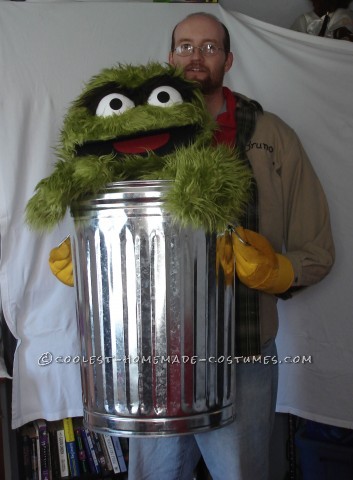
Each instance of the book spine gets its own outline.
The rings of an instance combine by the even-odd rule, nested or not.
[[[52,477],[54,480],[59,479],[61,478],[59,457],[58,444],[56,432],[52,430],[49,430],[48,434],[49,434],[50,451],[51,463],[51,467]]]
[[[109,453],[107,449],[103,434],[98,433],[100,434],[98,434],[99,439],[103,452],[106,461],[107,469],[110,473],[111,471],[112,473],[113,469],[112,463],[110,459]]]
[[[25,434],[21,436],[22,455],[23,469],[23,476],[24,480],[32,480],[32,476],[31,455],[31,440],[29,436]]]
[[[107,434],[103,434],[103,437],[106,447],[112,466],[114,473],[119,473],[120,469],[117,455],[116,454],[113,444],[111,436]]]
[[[39,432],[38,425],[37,426],[36,422],[33,422],[36,434],[36,446],[37,466],[37,470],[38,480],[42,480],[41,471],[41,453],[39,436]]]
[[[127,472],[127,468],[125,460],[123,451],[121,445],[120,440],[118,436],[113,435],[111,438],[113,443],[114,448],[118,459],[120,470],[123,474],[123,472]]]
[[[65,434],[63,429],[59,429],[58,431],[57,429],[57,435],[58,449],[59,455],[60,469],[61,477],[64,478],[69,476],[69,471],[67,455],[65,439]]]
[[[91,473],[101,473],[101,469],[97,456],[96,451],[93,444],[94,440],[92,439],[91,432],[85,428],[82,429],[82,434],[83,440],[85,443],[85,445],[87,441],[87,445],[86,450],[90,452],[92,457],[94,468],[93,472]]]
[[[36,422],[38,427],[39,442],[40,454],[40,462],[41,480],[50,480],[51,467],[50,466],[50,450],[49,439],[46,422],[44,421]]]
[[[101,471],[97,457],[95,452],[94,449],[91,437],[89,431],[83,428],[81,430],[81,434],[86,453],[86,456],[88,461],[88,465],[91,473],[94,474],[99,474]]]
[[[32,476],[32,480],[39,480],[38,469],[38,463],[37,444],[37,439],[35,438],[31,438],[31,458]]]
[[[91,437],[93,442],[96,453],[102,472],[108,472],[109,470],[107,463],[99,437],[97,433],[92,431],[91,433]]]
[[[75,437],[78,456],[80,468],[81,473],[85,474],[89,471],[87,458],[85,450],[83,443],[83,440],[81,432],[81,428],[75,428],[74,433]]]
[[[76,477],[80,476],[80,472],[78,456],[77,452],[72,420],[71,418],[64,418],[63,420],[66,448],[68,456],[69,463],[69,467],[71,476]]]

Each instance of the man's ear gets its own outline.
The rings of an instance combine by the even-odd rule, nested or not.
[[[227,56],[225,64],[225,72],[228,72],[232,66],[234,58],[232,52],[229,52],[227,55]]]
[[[171,65],[175,66],[174,60],[173,57],[173,52],[169,52],[168,59],[168,63]]]

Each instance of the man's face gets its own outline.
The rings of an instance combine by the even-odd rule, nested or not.
[[[199,49],[195,49],[192,55],[184,57],[177,55],[176,52],[170,52],[169,57],[169,63],[175,66],[179,66],[183,68],[186,78],[190,80],[194,80],[199,82],[203,93],[207,95],[213,93],[222,87],[224,75],[231,67],[233,60],[233,56],[230,52],[228,56],[223,50],[219,50],[217,54],[213,56],[204,56]],[[175,47],[185,43],[189,44],[195,47],[201,47],[207,43],[211,43],[223,49],[224,32],[222,27],[217,21],[201,15],[188,18],[182,22],[176,27],[174,35]]]

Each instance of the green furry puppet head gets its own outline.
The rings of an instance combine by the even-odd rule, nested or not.
[[[210,231],[223,231],[227,225],[240,217],[248,200],[249,189],[252,179],[250,170],[231,148],[224,145],[212,145],[212,138],[216,125],[206,109],[202,95],[194,82],[186,81],[180,71],[169,65],[151,63],[145,66],[119,65],[113,68],[105,69],[87,83],[81,95],[74,101],[65,118],[57,150],[58,160],[52,174],[38,183],[35,194],[28,203],[26,209],[27,222],[31,227],[41,230],[50,229],[62,220],[71,204],[83,197],[95,194],[109,183],[130,180],[174,180],[165,198],[165,207],[181,226],[190,225]]]

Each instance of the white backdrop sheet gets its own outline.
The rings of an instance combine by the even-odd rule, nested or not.
[[[23,212],[37,182],[52,171],[55,160],[54,150],[63,117],[70,103],[81,90],[85,81],[102,68],[121,62],[145,63],[149,60],[166,61],[169,47],[169,33],[176,22],[192,11],[205,10],[218,15],[230,29],[235,61],[227,80],[229,86],[260,101],[265,108],[278,114],[298,132],[328,195],[337,251],[337,261],[331,274],[319,284],[304,291],[294,299],[280,303],[280,328],[278,338],[280,380],[277,410],[338,426],[353,428],[353,303],[352,256],[353,106],[352,84],[353,74],[353,45],[349,42],[321,39],[270,25],[242,14],[227,11],[219,5],[95,2],[51,3],[0,2],[0,224],[1,246],[0,283],[3,311],[10,329],[19,341],[14,364],[12,422],[13,429],[40,416],[49,420],[82,414],[80,375],[78,363],[60,363],[60,357],[79,355],[80,348],[76,324],[74,290],[61,284],[50,274],[47,264],[48,252],[72,230],[69,216],[52,233],[39,235],[28,230],[24,223]],[[41,367],[39,360],[47,351],[53,356],[53,363]],[[297,363],[299,356],[311,357],[311,362]],[[285,363],[285,357],[293,357],[295,362]]]

